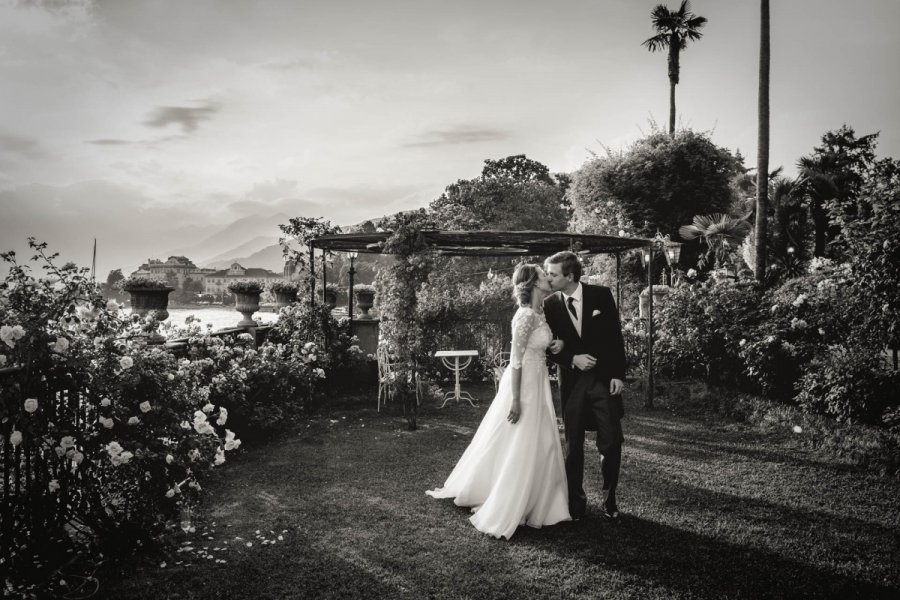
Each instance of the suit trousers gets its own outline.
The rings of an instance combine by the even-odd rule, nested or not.
[[[623,435],[621,425],[621,396],[609,396],[607,385],[596,382],[589,391],[576,384],[572,392],[572,397],[568,398],[563,416],[566,440],[565,466],[568,484],[570,513],[574,519],[585,515],[587,500],[583,486],[584,466],[585,417],[591,413],[597,423],[597,433],[596,444],[601,460],[601,470],[603,481],[603,505],[611,510],[617,509],[616,492],[621,464]]]

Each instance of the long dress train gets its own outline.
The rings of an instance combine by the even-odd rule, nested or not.
[[[453,498],[456,505],[473,507],[472,524],[484,533],[509,539],[520,525],[539,527],[569,520],[567,488],[563,456],[546,365],[546,349],[552,340],[552,334],[543,316],[529,307],[519,308],[512,321],[513,332],[510,364],[501,378],[496,395],[469,445],[442,487],[425,493],[436,498]],[[512,399],[512,368],[521,368],[520,398],[521,414],[516,424],[507,421]]]

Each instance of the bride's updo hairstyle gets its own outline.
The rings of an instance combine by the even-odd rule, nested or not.
[[[512,294],[513,298],[520,307],[525,307],[530,306],[533,289],[538,279],[540,267],[535,264],[525,263],[517,266],[512,277],[513,289]]]

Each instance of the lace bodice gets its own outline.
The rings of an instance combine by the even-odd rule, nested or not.
[[[552,333],[542,313],[538,313],[530,307],[519,307],[512,320],[512,338],[510,362],[510,366],[514,368],[521,368],[523,363],[535,361],[544,364],[546,359],[546,350],[552,340]]]

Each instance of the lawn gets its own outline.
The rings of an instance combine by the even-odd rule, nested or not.
[[[123,570],[103,570],[99,597],[108,598],[643,598],[900,598],[900,481],[870,474],[802,449],[790,428],[766,432],[716,415],[676,414],[667,409],[644,410],[638,398],[626,398],[626,439],[619,499],[624,516],[615,523],[598,516],[599,459],[590,452],[586,468],[590,512],[584,520],[541,529],[520,528],[511,541],[495,540],[476,531],[467,521],[468,510],[425,496],[424,490],[440,485],[468,443],[492,395],[493,387],[480,389],[481,406],[422,407],[418,432],[402,431],[403,421],[393,410],[381,415],[370,409],[338,411],[312,418],[302,429],[229,460],[214,484],[196,533],[183,535],[184,551],[132,560]]]

